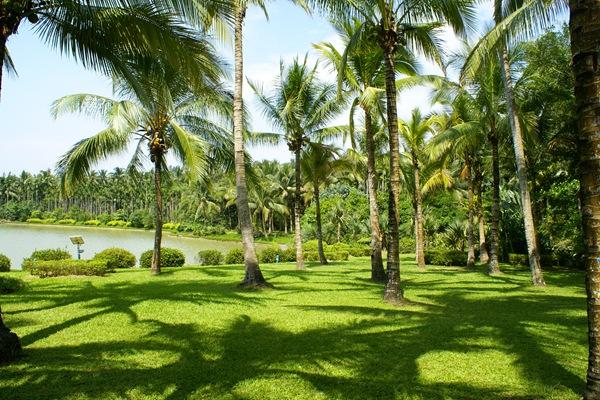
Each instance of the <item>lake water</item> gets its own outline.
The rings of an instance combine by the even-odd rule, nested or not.
[[[37,249],[58,248],[68,250],[76,259],[76,247],[70,243],[69,236],[82,236],[84,240],[82,259],[92,258],[94,254],[109,247],[120,247],[131,251],[138,259],[142,252],[152,248],[154,231],[100,228],[73,226],[39,225],[7,224],[0,224],[0,253],[4,254],[10,258],[13,269],[20,269],[23,258],[30,256],[33,251]],[[185,253],[187,265],[197,263],[197,254],[199,250],[215,249],[225,253],[233,248],[241,248],[241,243],[226,241],[217,241],[199,238],[180,237],[163,232],[163,247],[171,247],[180,249]]]

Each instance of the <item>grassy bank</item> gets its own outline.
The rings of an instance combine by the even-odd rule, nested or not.
[[[456,268],[430,268],[421,274],[407,256],[403,258],[403,272],[406,294],[413,304],[398,309],[381,302],[382,286],[369,282],[368,260],[311,267],[310,271],[296,272],[292,264],[264,265],[265,275],[277,288],[261,292],[248,292],[235,288],[242,275],[240,267],[185,267],[152,278],[147,271],[131,270],[96,278],[29,279],[29,289],[16,295],[0,295],[7,324],[21,336],[26,356],[15,364],[0,367],[0,399],[185,399],[499,399],[577,399],[584,386],[587,351],[583,273],[549,272],[546,276],[549,288],[531,288],[525,269],[490,278],[481,271],[471,272]],[[9,274],[26,278],[24,273]]]

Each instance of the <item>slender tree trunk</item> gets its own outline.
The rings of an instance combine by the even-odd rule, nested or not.
[[[467,206],[468,210],[467,231],[467,268],[473,268],[475,264],[474,237],[474,205],[473,196],[474,198],[473,179],[471,165],[471,155],[467,154],[465,158],[466,163],[465,167],[467,172],[466,176],[467,184]]]
[[[532,282],[536,286],[545,286],[540,261],[539,250],[537,244],[536,232],[533,215],[530,192],[528,187],[527,166],[524,148],[521,125],[516,112],[516,103],[514,98],[512,78],[510,74],[510,65],[506,46],[503,46],[501,56],[502,74],[504,85],[511,130],[517,170],[524,222],[526,241],[527,245]]]
[[[490,134],[489,139],[491,144],[492,154],[493,196],[491,223],[490,251],[488,265],[488,274],[496,274],[500,273],[498,256],[499,258],[499,226],[500,204],[500,180],[499,163],[498,140],[495,132]]]
[[[0,308],[0,364],[12,361],[20,355],[22,351],[21,345],[18,336],[5,326],[2,317],[2,312]]]
[[[302,202],[301,189],[301,146],[298,146],[295,151],[295,198],[295,213],[294,217],[295,221],[294,231],[296,251],[296,270],[305,270],[304,264],[302,244],[301,227]]]
[[[390,170],[390,180],[388,220],[389,230],[388,270],[388,278],[384,292],[384,300],[394,303],[402,302],[404,298],[401,282],[400,271],[398,217],[397,207],[400,193],[400,161],[397,114],[394,55],[397,41],[397,34],[395,30],[382,32],[381,45],[385,55],[386,90],[387,118],[389,134]],[[396,26],[392,22],[387,26]]]
[[[318,244],[318,250],[320,263],[324,265],[328,264],[327,260],[324,253],[322,235],[321,209],[320,204],[320,197],[319,184],[317,180],[314,184],[315,186],[314,191],[316,211],[316,216],[317,232],[316,232]]]
[[[488,251],[488,247],[486,239],[484,214],[483,207],[483,192],[482,185],[483,177],[480,168],[480,164],[478,164],[476,175],[477,197],[477,212],[479,232],[479,259],[480,263],[484,264],[488,263],[489,259]]]
[[[377,202],[377,174],[375,160],[375,154],[374,135],[370,110],[364,108],[365,118],[365,132],[367,156],[367,183],[369,202],[369,211],[371,231],[371,280],[378,282],[384,282],[386,277],[383,265],[382,254],[382,234],[379,219],[379,212]]]
[[[600,38],[600,2],[596,0],[570,0],[570,22],[571,44],[575,82],[575,92],[579,131],[578,152],[580,179],[582,221],[586,256],[586,281],[587,299],[589,352],[586,389],[584,395],[585,400],[600,399],[600,187],[598,183],[600,179],[600,75],[599,60]]]
[[[245,275],[240,285],[247,287],[262,287],[267,285],[260,269],[255,247],[252,221],[248,201],[248,195],[245,166],[245,156],[243,131],[243,26],[246,10],[241,1],[236,1],[237,8],[235,15],[235,47],[234,51],[235,61],[235,74],[233,108],[234,140],[234,158],[236,181],[236,203],[239,225],[241,233],[244,253]]]
[[[2,97],[2,88],[3,78],[4,64],[4,60],[6,52],[6,47],[9,35],[10,35],[8,28],[4,26],[0,25],[0,100]]]
[[[160,260],[162,235],[162,215],[163,211],[162,198],[161,171],[161,157],[155,155],[154,166],[154,175],[155,197],[155,232],[151,272],[154,276],[160,274],[161,270]]]
[[[422,196],[420,180],[420,166],[416,154],[412,153],[412,158],[414,181],[415,189],[414,187],[415,207],[415,240],[416,244],[415,251],[415,256],[417,265],[420,270],[425,270],[424,243],[423,213]]]

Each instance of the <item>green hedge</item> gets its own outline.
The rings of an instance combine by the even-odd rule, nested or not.
[[[274,247],[267,247],[260,252],[258,257],[260,263],[275,263],[280,250]],[[281,256],[280,259],[281,261]]]
[[[185,263],[185,256],[181,250],[172,248],[161,248],[161,254],[160,259],[161,267],[182,267]],[[140,267],[145,268],[150,268],[152,262],[153,250],[146,250],[140,257]]]
[[[74,275],[93,276],[101,276],[106,274],[107,270],[106,262],[98,260],[76,260],[69,259],[65,260],[61,260],[43,261],[33,260],[27,269],[33,275],[43,278],[50,277]]]
[[[12,277],[8,277],[0,276],[0,294],[6,294],[16,292],[22,289],[26,286],[24,282],[20,279]]]
[[[518,265],[527,266],[529,263],[527,254],[522,254],[510,253],[509,256],[509,263],[512,265]]]
[[[57,224],[64,225],[72,225],[76,224],[77,221],[74,219],[63,219],[56,221]]]
[[[219,265],[223,263],[224,257],[220,251],[216,250],[203,250],[198,252],[198,258],[201,265]]]
[[[243,250],[238,248],[233,248],[235,249],[232,249],[226,254],[225,259],[225,264],[244,264],[244,257]]]
[[[467,253],[463,251],[450,249],[438,248],[434,248],[432,249],[427,249],[424,251],[425,259],[425,263],[430,265],[449,266],[465,266],[467,261]]]
[[[88,220],[83,223],[83,224],[87,226],[99,226],[103,223],[99,220]]]
[[[101,260],[106,262],[108,270],[113,270],[119,268],[133,268],[136,264],[136,258],[134,254],[125,249],[121,248],[108,248],[94,255],[94,260]]]
[[[295,262],[296,260],[296,251],[295,247],[289,247],[284,250],[279,250],[280,257],[280,261],[283,262]]]
[[[11,263],[10,259],[6,256],[4,254],[0,254],[0,272],[6,272],[10,271]]]
[[[126,221],[120,220],[111,220],[113,221],[109,221],[107,224],[108,227],[124,227],[128,226],[128,223]]]
[[[349,251],[326,251],[325,256],[328,261],[347,261],[349,257]],[[318,252],[311,251],[304,253],[304,259],[307,261],[320,261]]]
[[[401,237],[399,241],[399,252],[402,254],[411,253],[415,253],[416,243],[415,239],[412,237]]]

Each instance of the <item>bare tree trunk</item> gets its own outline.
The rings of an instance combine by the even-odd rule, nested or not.
[[[320,202],[320,198],[319,183],[317,180],[314,184],[315,186],[314,191],[316,211],[316,218],[317,230],[316,234],[318,243],[318,251],[320,263],[323,265],[329,264],[328,263],[324,253],[322,235],[321,211]]]
[[[377,176],[375,160],[374,137],[371,114],[369,109],[364,109],[365,115],[365,132],[367,156],[367,182],[369,201],[369,209],[371,232],[371,280],[378,282],[384,282],[386,277],[383,266],[382,253],[382,234],[379,219],[379,212],[377,202]]]
[[[466,176],[467,184],[467,206],[468,210],[467,231],[467,268],[473,268],[475,264],[474,237],[474,203],[473,199],[474,195],[473,182],[473,178],[471,166],[471,155],[467,154],[465,158],[466,163],[465,167],[467,172]]]
[[[243,24],[247,7],[237,0],[237,7],[235,15],[235,47],[234,51],[235,61],[235,74],[233,108],[234,141],[236,188],[236,205],[244,252],[245,276],[240,285],[246,287],[261,287],[268,286],[261,272],[255,248],[253,226],[248,201],[248,195],[245,166],[245,156],[243,130]]]
[[[533,215],[530,192],[528,186],[528,178],[526,158],[524,149],[521,125],[516,112],[516,105],[513,92],[513,86],[507,49],[503,45],[501,57],[502,73],[504,85],[511,130],[517,170],[524,223],[525,232],[532,282],[536,286],[545,286],[545,282],[543,278],[543,273],[541,268],[539,250],[537,244],[536,232]]]
[[[294,232],[296,251],[296,270],[305,270],[304,264],[302,244],[301,227],[302,202],[301,189],[301,146],[298,146],[295,151],[295,202],[295,213],[294,217],[295,221]]]
[[[18,336],[5,326],[2,317],[2,312],[0,308],[0,364],[11,361],[18,357],[21,354],[22,350],[20,342]]]
[[[10,31],[7,27],[0,24],[0,100],[2,97],[2,88],[3,78],[4,64],[4,60],[6,53],[6,47],[9,35],[10,35]]]
[[[154,276],[160,274],[161,270],[160,260],[162,235],[162,214],[163,210],[162,201],[161,168],[161,157],[157,155],[154,160],[154,175],[155,197],[155,231],[153,253],[151,268],[151,272]]]
[[[485,222],[483,208],[483,196],[482,181],[483,179],[480,168],[480,164],[479,163],[476,170],[477,202],[477,212],[479,232],[479,259],[480,263],[485,264],[489,262],[488,247],[485,232]]]
[[[399,248],[398,215],[397,208],[400,192],[400,162],[396,98],[394,54],[397,42],[397,34],[396,30],[382,31],[381,46],[384,52],[384,57],[386,77],[386,98],[387,118],[389,134],[390,170],[390,181],[388,217],[389,231],[390,238],[387,264],[388,278],[384,292],[384,300],[393,303],[400,303],[405,299],[401,285],[400,269]],[[392,22],[387,26],[396,26]]]
[[[420,270],[425,270],[424,243],[423,213],[422,197],[420,179],[420,166],[416,154],[412,153],[412,158],[414,181],[415,215],[415,240],[416,244],[415,249],[415,256],[417,265]]]
[[[489,140],[491,144],[492,152],[492,164],[493,186],[493,198],[491,224],[490,251],[488,265],[488,273],[492,275],[500,273],[498,257],[499,255],[499,225],[500,203],[500,180],[499,163],[498,140],[495,131],[489,135]]]
[[[589,352],[586,389],[584,395],[585,400],[600,399],[600,187],[598,183],[600,179],[600,75],[599,60],[600,38],[600,2],[596,0],[570,0],[570,27],[575,87],[579,133],[578,153],[581,190],[582,219],[586,256],[586,278]]]

